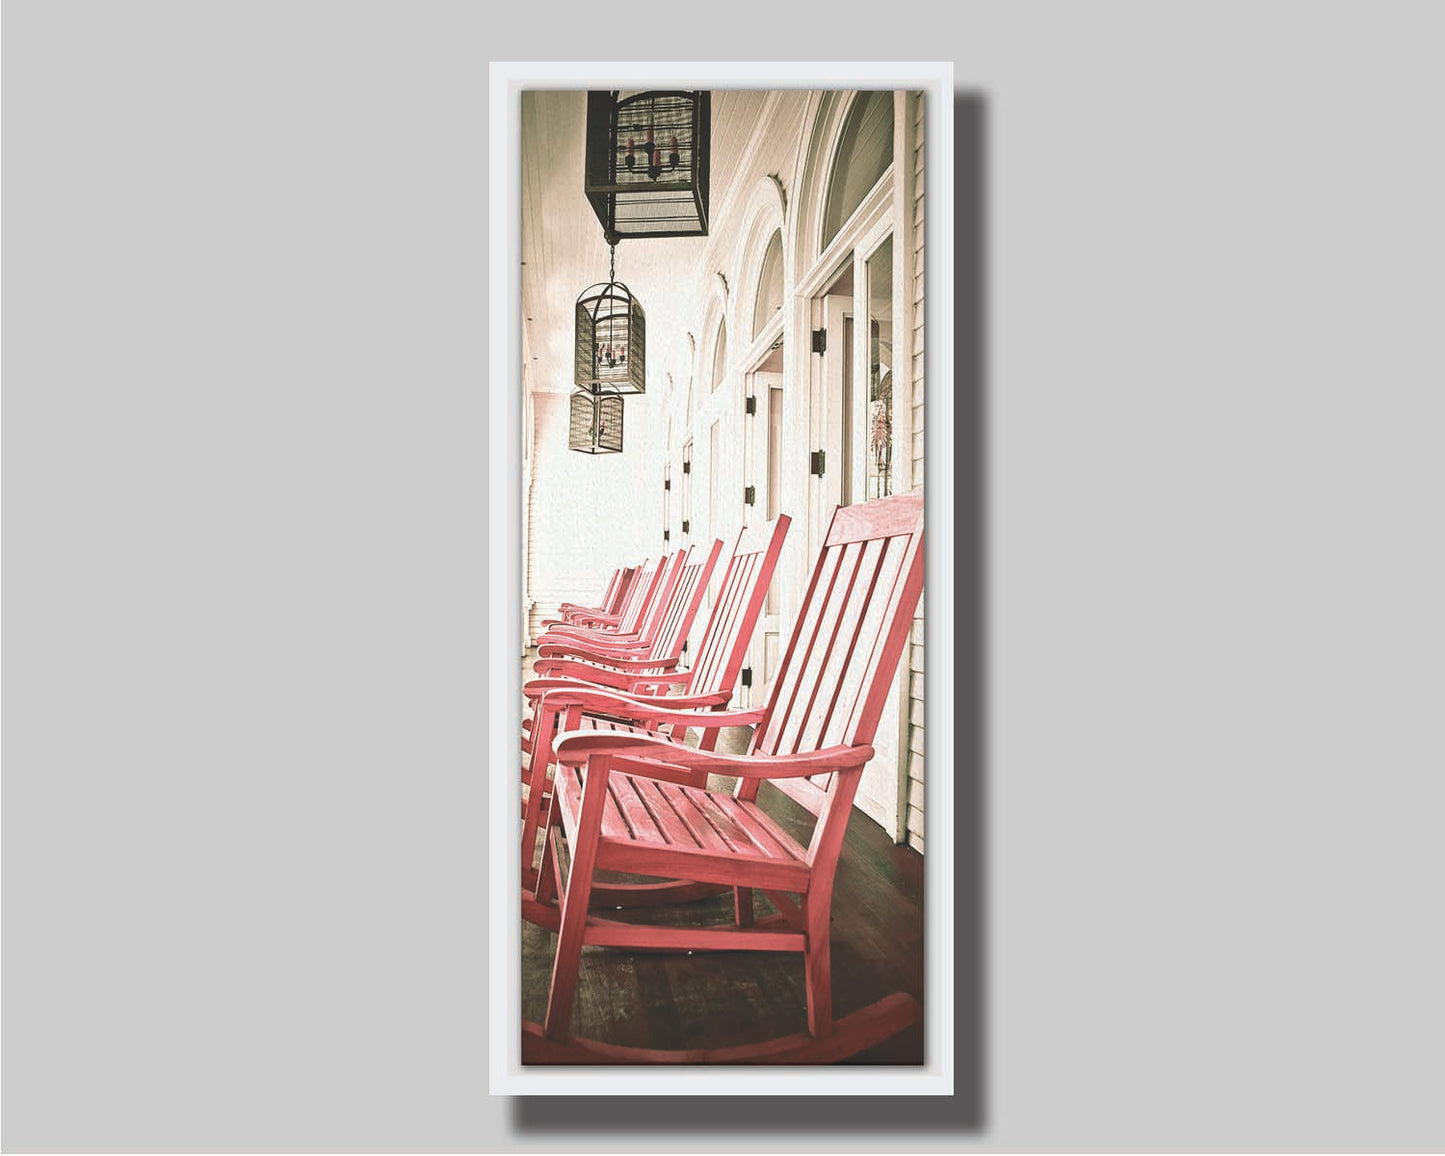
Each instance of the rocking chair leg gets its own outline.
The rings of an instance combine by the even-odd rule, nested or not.
[[[808,1031],[816,1039],[828,1038],[833,1033],[829,918],[830,906],[825,895],[819,903],[818,896],[805,896],[806,910],[805,990],[807,1003]]]
[[[532,879],[536,851],[533,838],[540,824],[542,800],[546,789],[546,773],[545,760],[550,751],[555,722],[555,711],[545,709],[545,701],[539,701],[534,713],[533,739],[527,779],[529,788],[523,825],[522,876],[524,882]],[[544,764],[539,768],[539,761]]]
[[[569,874],[568,885],[563,899],[558,941],[543,1031],[549,1039],[564,1040],[568,1037],[578,978],[590,887],[590,864],[581,864],[574,855]]]
[[[560,871],[559,858],[553,842],[554,830],[558,822],[549,809],[549,820],[543,834],[542,860],[538,870],[533,896],[536,901],[543,904],[551,904],[558,893],[557,878]]]
[[[734,886],[734,892],[736,925],[741,928],[753,926],[754,921],[754,895],[752,889],[744,886]]]
[[[588,771],[577,827],[578,836],[574,846],[562,903],[558,942],[544,1025],[544,1035],[551,1040],[567,1040],[575,998],[597,850],[601,815],[607,794],[608,759],[595,759]],[[557,805],[554,790],[554,813]]]

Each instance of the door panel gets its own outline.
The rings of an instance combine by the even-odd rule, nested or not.
[[[849,268],[833,282],[832,291],[813,300],[813,326],[826,332],[824,353],[814,357],[814,370],[810,377],[810,445],[824,449],[823,476],[808,475],[808,556],[816,559],[835,507],[865,498],[869,478],[868,457],[870,438],[870,382],[872,362],[872,328],[868,320],[867,261],[855,256]],[[898,695],[888,696],[873,744],[876,752],[863,774],[854,805],[885,829],[896,842],[901,836],[903,773],[900,764]],[[855,300],[866,303],[860,317]],[[867,251],[877,253],[878,240]]]
[[[748,376],[747,393],[755,402],[755,414],[744,423],[746,468],[744,484],[754,486],[754,504],[744,506],[744,525],[751,526],[773,521],[782,511],[784,393],[783,357],[780,349],[769,351],[769,356]],[[780,657],[781,636],[780,611],[781,569],[774,572],[749,648],[745,666],[751,670],[751,687],[737,686],[737,701],[745,708],[761,704]],[[794,536],[804,529],[795,521],[789,536]]]

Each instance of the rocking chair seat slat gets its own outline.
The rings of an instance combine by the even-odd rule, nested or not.
[[[702,847],[695,833],[668,797],[656,789],[656,784],[618,776],[612,783],[613,790],[629,790],[634,792],[646,810],[652,821],[651,829],[643,828],[640,834],[641,841],[648,842],[648,837],[653,834],[668,845],[685,848],[694,847],[715,851],[716,847]]]
[[[809,873],[805,850],[752,803],[741,802],[724,793],[617,773],[609,779],[608,799],[603,809],[596,867],[646,874],[649,864],[670,876],[799,892],[807,890]],[[564,830],[574,840],[585,776],[580,768],[561,768],[555,782]]]
[[[749,825],[749,834],[756,843],[759,850],[776,858],[792,860],[797,859],[798,845],[767,813],[754,806],[746,810],[745,817],[737,814],[745,807],[729,794],[710,792],[710,800],[738,823],[746,821]]]

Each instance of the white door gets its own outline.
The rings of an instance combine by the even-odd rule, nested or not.
[[[781,348],[770,350],[767,358],[749,375],[747,396],[752,399],[753,411],[745,426],[749,433],[746,449],[752,501],[744,506],[744,525],[751,527],[769,523],[785,510],[782,489],[784,466],[782,455],[784,414],[783,356]],[[749,672],[750,686],[738,686],[739,703],[747,708],[764,702],[763,690],[770,685],[782,656],[783,628],[780,611],[782,578],[780,567],[770,583],[744,666]],[[794,520],[788,536],[805,533],[805,527]]]
[[[873,344],[867,309],[868,260],[856,254],[826,292],[813,300],[812,312],[814,331],[822,330],[822,352],[813,357],[813,371],[809,376],[809,431],[812,448],[823,452],[821,460],[810,454],[808,496],[808,558],[815,561],[836,506],[866,500],[870,435],[870,380]],[[855,805],[898,841],[902,833],[904,773],[900,766],[898,695],[888,696],[873,743],[876,753],[862,775]],[[876,236],[863,252],[872,255],[888,238]]]
[[[823,352],[813,355],[813,371],[809,376],[809,442],[807,504],[807,558],[815,562],[836,506],[849,504],[850,469],[846,459],[845,426],[852,413],[848,403],[853,365],[848,349],[852,328],[852,293],[827,293],[813,301],[815,351],[821,342]]]

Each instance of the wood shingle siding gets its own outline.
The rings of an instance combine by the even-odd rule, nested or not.
[[[912,281],[913,326],[912,336],[911,397],[913,414],[910,481],[914,488],[922,487],[924,479],[924,237],[924,100],[922,94],[914,93],[909,98],[912,114],[913,144]],[[924,736],[923,667],[923,616],[922,607],[915,618],[909,658],[910,686],[908,741],[906,758],[908,774],[906,832],[909,845],[922,852],[924,848],[923,740]]]

